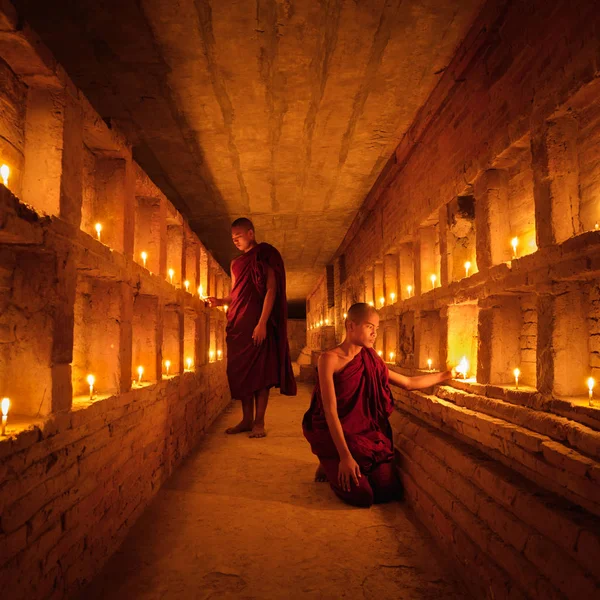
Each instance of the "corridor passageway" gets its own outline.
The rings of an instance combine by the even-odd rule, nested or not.
[[[237,422],[239,407],[236,403],[214,423],[201,444],[164,485],[105,568],[81,597],[87,600],[106,598],[113,600],[196,599],[306,599],[455,600],[465,598],[442,563],[428,533],[401,502],[363,510],[342,505],[326,484],[313,482],[316,461],[302,435],[300,424],[310,398],[310,388],[302,386],[296,399],[275,395],[269,412],[268,437],[264,440],[251,440],[246,435],[226,436],[223,429]]]

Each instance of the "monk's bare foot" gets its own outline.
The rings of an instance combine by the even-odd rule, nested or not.
[[[252,425],[242,421],[237,425],[233,427],[227,428],[225,432],[228,434],[237,434],[245,432],[252,431]]]
[[[251,430],[251,434],[248,436],[251,438],[262,438],[266,437],[266,432],[264,426],[265,425],[260,425],[254,424],[254,425]]]
[[[327,482],[328,480],[327,476],[321,464],[319,464],[315,474],[315,482]]]

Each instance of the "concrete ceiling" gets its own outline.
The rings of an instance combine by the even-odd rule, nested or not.
[[[289,300],[303,300],[334,253],[375,180],[430,93],[482,4],[482,0],[221,0],[13,0],[103,117],[116,120],[132,140],[136,159],[188,219],[195,230],[224,266],[236,254],[230,240],[229,223],[238,216],[249,216],[255,223],[259,239],[272,243],[282,251],[288,270]]]

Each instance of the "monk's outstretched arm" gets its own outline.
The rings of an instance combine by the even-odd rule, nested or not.
[[[231,296],[229,296],[219,299],[215,297],[211,296],[206,299],[210,307],[222,306],[231,304]],[[230,268],[231,276],[231,289],[233,289],[236,280],[234,272],[232,267]],[[233,266],[233,260],[231,264]]]
[[[335,362],[335,357],[327,353],[323,353],[319,358],[318,365],[319,385],[321,392],[324,411],[329,431],[340,458],[340,464],[338,470],[338,482],[341,488],[349,492],[351,480],[358,486],[358,480],[361,476],[360,468],[352,456],[345,439],[342,426],[337,411],[337,402],[333,378]]]
[[[255,344],[260,344],[266,339],[267,331],[267,323],[272,311],[275,301],[277,293],[275,271],[270,267],[268,267],[267,280],[267,289],[263,304],[261,316],[252,336]]]
[[[439,384],[452,378],[452,372],[450,371],[435,373],[412,377],[408,377],[389,370],[389,379],[391,383],[408,390],[417,390],[427,388]]]

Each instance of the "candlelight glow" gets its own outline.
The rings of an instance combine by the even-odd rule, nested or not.
[[[218,360],[221,360],[222,356],[222,351],[220,350],[217,351],[217,356]]]
[[[204,298],[203,293],[203,287],[201,284],[198,288],[198,294],[201,299],[203,299]]]
[[[408,285],[407,288],[408,298],[410,298],[412,293],[413,287],[412,285]]]
[[[437,280],[437,276],[435,274],[431,274],[430,278],[432,285],[432,289],[436,287],[435,286]]]
[[[427,361],[428,366],[428,370],[432,371],[432,360],[430,357]]]
[[[380,297],[379,301],[382,307],[385,303],[385,299],[384,297]]]
[[[137,370],[138,376],[138,383],[141,383],[144,370],[143,366],[138,366]]]
[[[346,319],[347,319],[347,313],[345,313],[347,312],[343,313],[343,318]]]
[[[227,312],[229,307],[226,303],[224,306],[223,304],[223,308],[225,312]]]
[[[458,374],[462,375],[463,379],[467,379],[467,376],[469,372],[469,368],[470,368],[469,362],[466,357],[465,358],[464,355],[459,364],[455,369]]]
[[[369,306],[374,307],[374,303],[371,301],[367,304],[369,304]]]
[[[395,301],[396,295],[393,291],[391,294],[390,292],[390,298],[392,303],[396,302]]]
[[[378,352],[377,350],[377,354],[381,357],[383,356],[383,351],[379,350]]]
[[[471,267],[471,263],[468,261],[464,264],[466,276],[467,278],[469,275],[469,271]]]
[[[517,258],[517,248],[519,241],[517,237],[513,237],[511,241],[511,245],[513,249],[513,258]]]
[[[6,435],[6,426],[9,408],[10,406],[10,399],[6,397],[1,400],[2,422],[1,435],[4,436]]]
[[[95,229],[97,234],[97,239],[100,240],[101,238],[102,225],[100,223],[96,223],[95,225]]]
[[[143,266],[146,267],[147,259],[148,256],[146,252],[144,251],[145,252],[141,252],[141,257],[143,262]]]
[[[168,271],[169,278],[170,280],[171,285],[173,282],[174,273],[175,273],[174,269],[170,268]]]
[[[187,368],[188,370],[192,370],[191,369],[193,362],[192,358],[190,357],[189,356],[186,360]]]
[[[215,352],[212,350],[210,350],[209,353],[209,357],[210,361],[213,361],[215,356]]]
[[[515,388],[518,389],[519,382],[520,370],[519,368],[515,368],[513,372],[515,379]]]
[[[325,325],[329,325],[329,320],[327,317],[325,320]]]
[[[170,360],[166,360],[165,363],[166,374],[169,375],[170,365],[171,367],[171,362]]]
[[[0,176],[2,177],[3,183],[5,187],[8,187],[8,181],[10,174],[10,168],[5,164],[3,164],[0,168]]]
[[[95,379],[94,375],[90,374],[87,377],[87,382],[89,386],[90,398],[91,400],[93,397]]]
[[[594,227],[596,231],[597,230],[600,229],[600,224],[597,222],[596,222]]]
[[[591,377],[590,376],[587,380],[588,389],[589,405],[591,406],[593,403],[593,389],[595,385],[595,380]]]
[[[325,324],[324,323],[322,320],[319,322],[319,326],[321,327]]]
[[[189,287],[190,283],[187,279],[185,282],[184,280],[184,286],[187,293],[189,291]]]
[[[395,354],[394,352],[390,352],[389,354],[389,358],[390,362],[393,362],[394,360]]]

